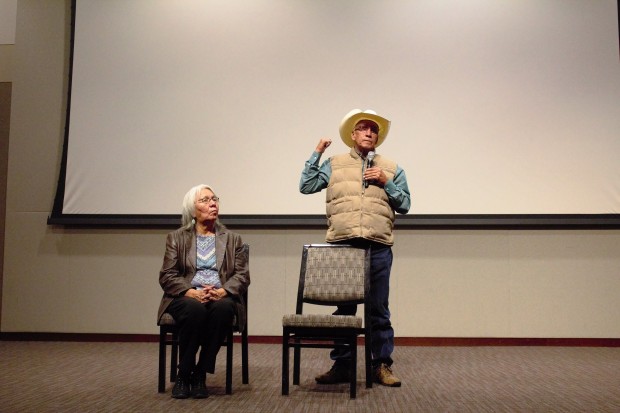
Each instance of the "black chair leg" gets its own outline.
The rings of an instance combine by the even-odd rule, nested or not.
[[[227,349],[226,356],[226,394],[232,394],[232,375],[233,353],[233,332],[231,328],[226,339],[227,341],[226,345]]]
[[[161,393],[165,392],[165,387],[166,365],[166,334],[160,327],[159,346],[159,356],[158,379],[158,392]]]
[[[294,357],[293,362],[293,384],[295,385],[299,385],[300,383],[300,369],[301,351],[301,347],[295,345],[293,348]],[[295,343],[298,343],[299,339],[298,341],[296,338]]]
[[[177,367],[179,355],[178,354],[178,334],[175,330],[172,334],[171,352],[170,369],[170,381],[175,383],[177,376]]]
[[[356,385],[357,379],[356,381],[357,367],[357,345],[356,340],[357,342],[356,336],[354,336],[350,339],[349,343],[351,355],[350,368],[350,396],[353,400],[356,398]]]
[[[365,359],[366,381],[366,388],[372,388],[373,382],[372,356],[371,345],[371,339],[370,336],[367,340],[365,337]]]
[[[282,347],[282,395],[289,395],[289,339],[288,332],[285,330],[283,334]]]
[[[241,340],[242,342],[242,384],[249,384],[249,355],[248,338],[247,325],[246,328],[243,332]]]

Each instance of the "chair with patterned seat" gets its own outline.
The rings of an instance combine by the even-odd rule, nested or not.
[[[372,387],[370,302],[369,297],[370,250],[349,245],[331,244],[310,244],[303,247],[296,308],[296,313],[283,316],[282,381],[282,395],[289,395],[289,359],[290,347],[294,349],[293,372],[293,385],[300,385],[300,361],[302,348],[344,348],[351,352],[350,375],[350,398],[356,398],[357,350],[357,340],[359,335],[364,335],[366,388]],[[304,312],[304,303],[322,306],[355,305],[364,304],[364,316],[315,314]]]

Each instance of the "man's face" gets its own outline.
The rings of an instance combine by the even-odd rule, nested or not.
[[[352,138],[355,143],[357,149],[364,155],[375,148],[378,138],[379,127],[376,123],[368,120],[361,120],[356,125],[352,133]]]

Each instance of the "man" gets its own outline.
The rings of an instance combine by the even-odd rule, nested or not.
[[[395,213],[406,214],[410,207],[410,195],[404,170],[393,161],[374,153],[375,149],[383,143],[389,131],[390,121],[378,115],[374,111],[354,109],[345,116],[340,125],[340,136],[344,143],[351,148],[349,153],[334,156],[326,160],[319,166],[320,158],[332,141],[328,138],[321,138],[315,151],[305,165],[300,182],[300,192],[307,194],[316,193],[326,188],[326,203],[328,226],[326,241],[330,243],[344,243],[371,247],[371,274],[372,363],[375,381],[386,386],[399,387],[402,382],[393,374],[391,354],[394,348],[394,333],[390,322],[389,299],[389,282],[392,262],[393,228]],[[316,377],[316,381],[321,384],[331,384],[349,381],[349,371],[350,355],[334,349],[330,355],[335,364],[328,372]],[[347,315],[355,314],[356,306],[338,307],[334,314]]]

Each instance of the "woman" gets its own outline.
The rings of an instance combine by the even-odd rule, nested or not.
[[[230,231],[218,221],[219,199],[209,185],[198,185],[189,190],[183,199],[182,227],[167,235],[165,255],[159,277],[159,281],[164,293],[158,312],[158,321],[165,311],[173,316],[179,327],[179,360],[177,380],[172,391],[172,398],[207,398],[206,373],[214,373],[217,354],[235,317],[239,318],[240,329],[245,328],[245,314],[243,297],[250,283],[249,271],[243,248],[243,243],[240,235]]]

